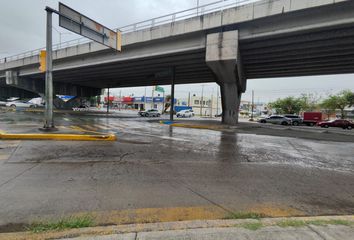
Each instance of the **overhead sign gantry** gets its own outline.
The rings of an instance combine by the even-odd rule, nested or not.
[[[46,60],[44,65],[46,74],[45,81],[45,113],[44,130],[51,130],[55,129],[53,117],[53,93],[52,60],[52,13],[55,13],[59,15],[59,26],[67,29],[73,32],[93,40],[94,41],[121,52],[121,33],[118,31],[116,32],[91,19],[67,6],[59,2],[59,11],[46,6],[47,15],[46,38],[46,54],[42,53],[41,58],[45,58]]]

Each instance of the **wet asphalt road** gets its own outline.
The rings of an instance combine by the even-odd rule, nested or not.
[[[54,217],[77,213],[96,211],[110,211],[130,209],[212,206],[228,212],[267,210],[285,215],[307,215],[354,214],[354,141],[343,142],[324,140],[306,139],[299,137],[272,136],[263,132],[260,136],[256,130],[248,131],[217,131],[194,129],[176,128],[149,121],[144,118],[116,118],[58,115],[57,125],[68,128],[79,125],[84,131],[99,132],[115,132],[118,138],[118,142],[23,141],[0,141],[0,225],[11,223],[26,223],[42,217]],[[19,113],[6,113],[1,116],[0,130],[19,132],[33,130],[41,121],[41,114]]]

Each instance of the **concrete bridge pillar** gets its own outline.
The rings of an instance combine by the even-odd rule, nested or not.
[[[207,35],[206,48],[206,63],[215,75],[216,81],[219,85],[221,90],[222,106],[222,122],[226,124],[234,125],[238,123],[238,118],[241,95],[246,89],[246,79],[244,75],[239,48],[238,31],[234,31],[222,32],[210,34]]]

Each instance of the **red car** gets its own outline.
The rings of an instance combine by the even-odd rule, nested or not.
[[[339,127],[345,129],[349,129],[350,131],[353,127],[354,129],[354,123],[350,121],[346,120],[336,119],[338,120],[334,120],[325,122],[320,122],[319,121],[318,126],[325,128],[332,127]]]

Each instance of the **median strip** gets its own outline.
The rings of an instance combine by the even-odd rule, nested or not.
[[[114,134],[104,135],[95,135],[73,134],[39,134],[33,133],[25,134],[19,133],[21,134],[5,133],[0,133],[0,139],[7,140],[57,140],[78,141],[116,141],[117,139],[115,135]]]

